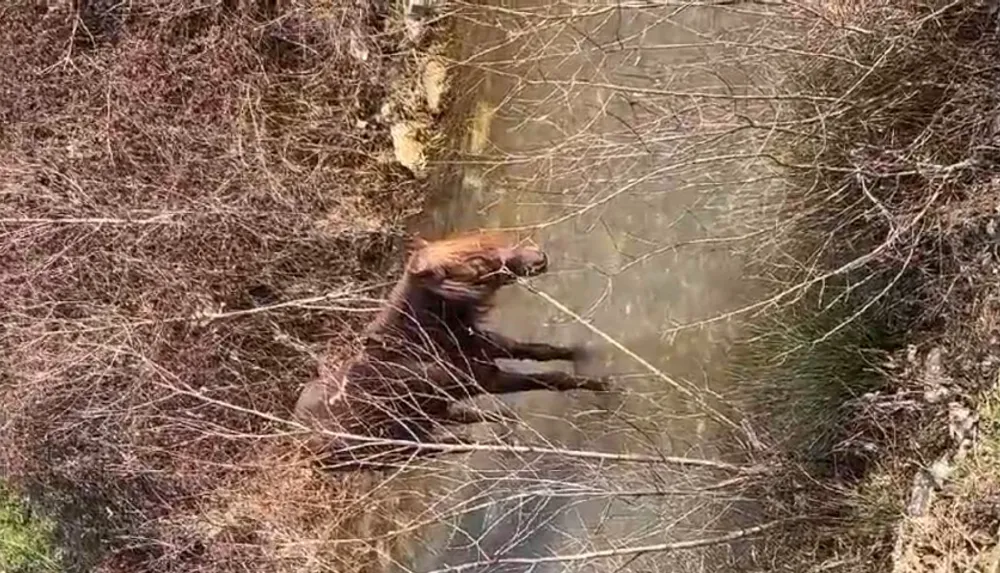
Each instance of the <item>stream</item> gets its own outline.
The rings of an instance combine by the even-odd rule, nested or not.
[[[451,89],[457,96],[452,158],[433,169],[442,197],[426,212],[423,231],[432,236],[485,227],[516,229],[543,247],[550,256],[550,273],[530,282],[543,296],[517,286],[503,291],[491,326],[518,339],[591,345],[595,357],[581,367],[586,373],[615,375],[613,394],[530,392],[501,398],[523,421],[516,433],[520,441],[560,449],[630,455],[681,456],[711,460],[724,458],[735,437],[731,424],[707,414],[692,394],[711,402],[726,393],[726,349],[736,324],[723,318],[754,299],[754,287],[742,278],[742,261],[729,246],[742,238],[734,197],[766,192],[767,166],[749,156],[760,133],[742,131],[743,116],[762,112],[755,100],[755,57],[736,40],[758,25],[753,14],[733,8],[682,7],[665,4],[546,3],[518,0],[492,5],[462,5],[458,11],[459,62]],[[480,452],[449,472],[457,495],[478,507],[437,526],[430,546],[402,571],[718,571],[743,559],[735,544],[714,544],[696,551],[637,551],[633,548],[717,536],[756,522],[752,504],[697,492],[721,476],[691,468],[567,456]],[[567,368],[566,364],[510,364],[508,368]],[[591,560],[588,553],[612,552]]]

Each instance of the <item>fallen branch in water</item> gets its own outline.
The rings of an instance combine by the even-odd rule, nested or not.
[[[546,563],[563,563],[595,560],[626,556],[636,556],[648,553],[663,553],[704,547],[726,543],[755,535],[804,518],[799,518],[779,520],[748,528],[734,531],[718,536],[691,540],[603,550],[571,554],[529,558],[502,558],[465,563],[434,570],[429,573],[456,573],[485,566],[512,565],[525,565],[534,566]]]

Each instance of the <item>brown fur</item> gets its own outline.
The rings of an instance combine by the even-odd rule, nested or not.
[[[475,411],[458,401],[484,393],[502,393],[541,389],[568,390],[578,388],[605,390],[606,382],[557,372],[518,374],[501,370],[494,361],[501,357],[541,360],[574,360],[580,357],[580,349],[518,342],[482,328],[479,321],[491,307],[496,291],[520,277],[537,275],[547,270],[547,257],[537,247],[516,245],[508,235],[497,233],[473,233],[435,242],[415,239],[402,277],[393,290],[383,310],[367,328],[364,349],[334,372],[325,372],[305,388],[296,405],[295,414],[304,423],[323,432],[316,432],[307,444],[314,453],[345,468],[391,456],[392,450],[414,452],[415,446],[367,443],[347,436],[330,436],[330,432],[375,439],[420,442],[439,439],[445,425],[502,420],[494,414]]]

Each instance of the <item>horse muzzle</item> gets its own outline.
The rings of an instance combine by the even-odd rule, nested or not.
[[[539,250],[532,249],[523,251],[513,260],[507,262],[508,269],[515,275],[521,277],[530,277],[539,275],[547,271],[549,263],[547,255],[543,252]]]

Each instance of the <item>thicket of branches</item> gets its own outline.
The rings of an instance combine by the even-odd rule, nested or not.
[[[997,78],[997,11],[987,3],[911,3],[866,4],[863,10],[830,12],[809,37],[808,51],[824,56],[789,67],[789,90],[810,95],[810,101],[797,105],[795,117],[781,126],[783,139],[777,159],[786,169],[792,184],[779,201],[765,207],[779,212],[771,241],[763,241],[753,266],[776,284],[774,302],[792,302],[793,309],[789,329],[764,321],[763,326],[781,339],[770,352],[810,349],[835,337],[877,350],[934,337],[942,339],[969,331],[968,321],[985,292],[993,286],[998,162],[996,143],[1000,97],[991,87]],[[880,360],[834,360],[851,368],[866,362],[875,367]]]
[[[270,429],[267,420],[205,401],[215,399],[255,411],[287,416],[302,384],[315,373],[318,343],[340,335],[349,343],[356,314],[330,311],[379,295],[362,289],[382,284],[402,219],[423,196],[406,174],[375,161],[390,145],[386,131],[368,126],[401,62],[392,56],[404,33],[389,26],[389,2],[290,3],[258,2],[41,2],[6,1],[0,10],[0,210],[0,334],[0,466],[4,477],[59,514],[65,542],[93,557],[96,549],[112,549],[107,571],[226,570],[223,562],[201,563],[206,547],[164,531],[164,524],[198,504],[207,493],[241,478],[240,462],[260,449]],[[92,570],[84,555],[69,554],[65,563],[80,570]],[[252,309],[281,302],[287,305],[262,314]]]
[[[758,405],[760,426],[770,429],[774,444],[807,467],[824,485],[807,496],[814,512],[831,511],[834,518],[814,531],[816,543],[791,542],[810,549],[803,556],[847,570],[866,571],[889,567],[896,523],[910,501],[913,474],[930,465],[950,447],[947,403],[923,402],[930,378],[947,379],[958,402],[969,406],[993,381],[998,255],[996,248],[999,155],[997,145],[1000,97],[993,87],[1000,77],[997,6],[989,2],[872,2],[825,6],[803,49],[823,57],[805,58],[788,67],[790,91],[810,95],[810,100],[796,105],[794,119],[777,126],[782,135],[777,160],[787,171],[791,185],[780,203],[765,202],[781,222],[757,253],[763,256],[753,265],[778,293],[772,301],[788,305],[756,322],[757,337],[741,349],[737,374]],[[795,555],[790,567],[802,566],[801,555]]]

